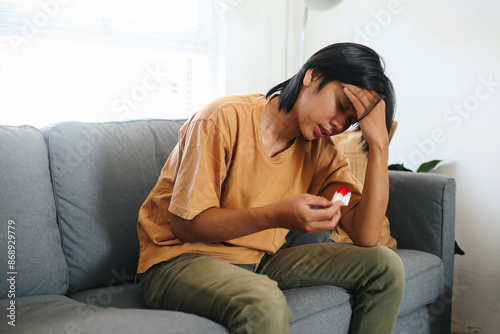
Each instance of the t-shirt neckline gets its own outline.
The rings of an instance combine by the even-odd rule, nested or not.
[[[264,95],[260,98],[264,101],[259,101],[259,105],[258,112],[254,113],[255,124],[256,124],[255,130],[255,134],[257,138],[259,146],[260,153],[269,161],[273,163],[281,163],[285,161],[293,155],[299,144],[300,140],[300,136],[295,139],[293,144],[283,151],[272,157],[268,157],[265,150],[262,137],[262,122],[263,114],[265,107],[269,102],[270,100],[266,99]]]

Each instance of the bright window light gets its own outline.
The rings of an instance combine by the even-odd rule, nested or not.
[[[39,127],[62,121],[86,121],[93,122],[145,118],[187,118],[200,107],[224,92],[224,74],[221,70],[223,45],[219,43],[223,22],[214,15],[214,5],[211,1],[201,0],[168,1],[162,0],[73,0],[42,0],[38,1],[0,1],[0,124],[16,125],[29,124]]]

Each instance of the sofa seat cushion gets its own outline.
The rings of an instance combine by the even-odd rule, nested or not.
[[[398,316],[398,317],[393,333],[400,334],[427,333],[425,334],[436,334],[447,333],[442,331],[437,328],[435,323],[436,315],[432,313],[429,306],[423,306],[410,313],[403,315]]]
[[[177,132],[181,125],[179,122],[163,120],[140,120],[121,122],[93,123],[64,122],[42,129],[49,151],[54,191],[59,218],[63,249],[68,263],[69,281],[68,292],[72,293],[82,290],[108,286],[123,281],[133,281],[136,272],[139,254],[139,245],[136,228],[139,209],[158,179],[160,171],[177,141]]]
[[[99,333],[103,334],[128,333],[174,333],[225,334],[229,333],[224,327],[210,320],[189,314],[178,312],[155,310],[133,309],[101,308],[81,303],[64,296],[44,295],[46,296],[33,296],[16,298],[16,327],[9,326],[6,321],[0,322],[0,333],[9,333],[35,334],[44,333],[69,333],[92,334]],[[3,298],[0,302],[0,308],[7,307],[8,300]]]
[[[404,265],[406,278],[405,283],[405,288],[403,300],[400,309],[399,316],[408,314],[417,309],[438,299],[444,288],[444,268],[442,260],[435,255],[421,251],[404,249],[399,249],[395,251],[400,257]]]
[[[283,291],[292,314],[291,325],[292,333],[318,333],[343,334],[348,333],[352,311],[352,297],[346,290],[333,286],[320,285],[318,286],[295,288]]]
[[[0,247],[2,251],[0,261],[0,268],[3,276],[0,282],[0,297],[7,298],[10,285],[6,278],[12,277],[15,288],[16,297],[45,294],[65,294],[67,287],[67,267],[61,244],[61,237],[57,226],[56,211],[49,169],[49,161],[47,157],[47,148],[40,131],[30,126],[22,126],[16,127],[0,126],[0,224],[2,228],[0,235]]]
[[[102,307],[129,308],[148,309],[142,298],[139,284],[125,284],[123,285],[119,285],[85,290],[69,295],[69,297],[78,301],[95,306]]]

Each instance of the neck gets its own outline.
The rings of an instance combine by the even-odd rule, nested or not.
[[[287,114],[279,110],[278,98],[276,97],[271,99],[264,109],[262,120],[262,135],[275,143],[286,143],[291,142],[301,134],[297,118],[293,111]]]

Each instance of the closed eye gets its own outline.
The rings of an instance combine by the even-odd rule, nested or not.
[[[356,117],[354,117],[348,120],[348,122],[349,124],[347,125],[351,126],[351,125],[356,123],[358,122]],[[346,111],[346,110],[342,104],[341,100],[340,102],[339,100],[339,107],[341,111]]]

